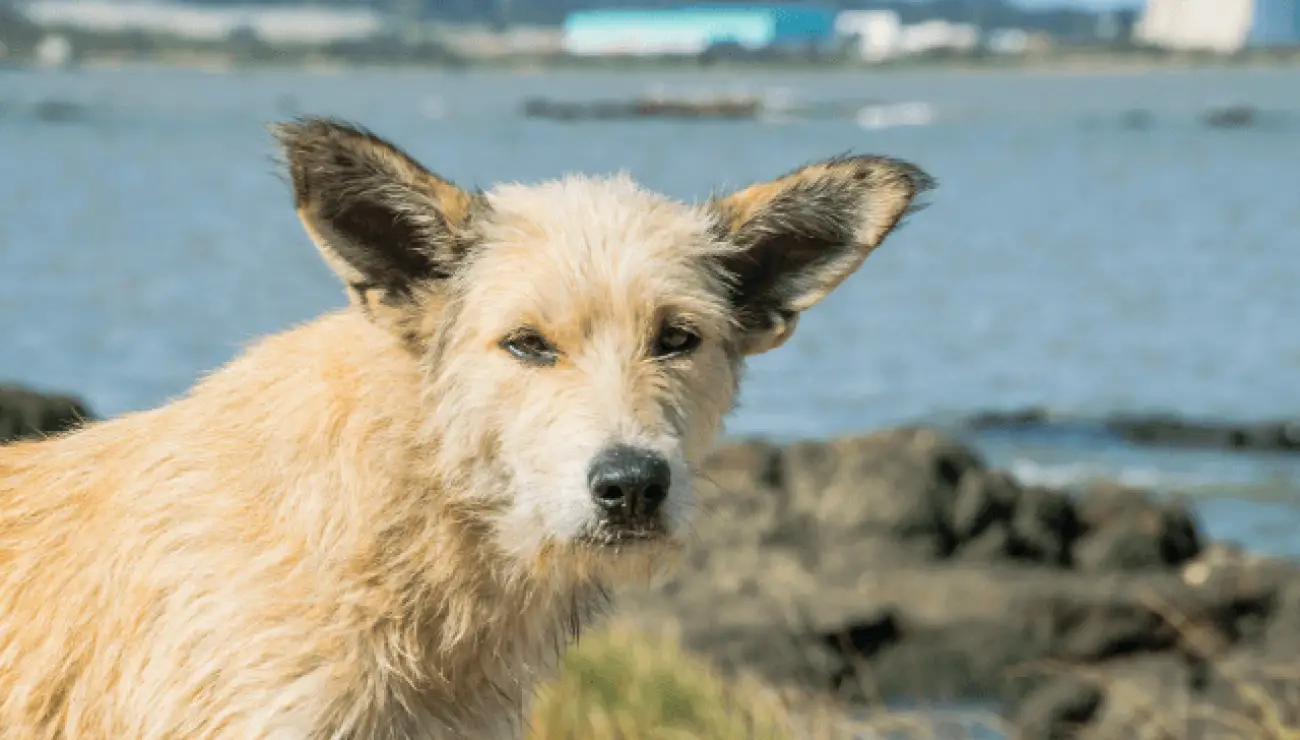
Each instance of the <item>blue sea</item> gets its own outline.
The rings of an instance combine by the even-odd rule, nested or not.
[[[253,340],[343,304],[343,293],[297,224],[287,186],[277,174],[266,124],[302,113],[350,117],[399,142],[439,173],[470,186],[588,172],[628,171],[648,185],[688,200],[779,174],[805,161],[847,151],[886,154],[916,161],[940,181],[928,207],[886,243],[848,283],[804,319],[787,349],[755,359],[729,430],[741,436],[822,437],[917,422],[944,424],[981,410],[1037,405],[1084,416],[1150,411],[1241,421],[1300,416],[1300,76],[1293,70],[1252,69],[1137,73],[613,72],[514,73],[473,71],[277,70],[208,71],[135,67],[0,72],[0,379],[82,394],[105,416],[162,404]],[[1300,555],[1300,456],[1138,449],[1114,440],[1068,440],[989,434],[974,439],[987,457],[1029,481],[1068,484],[1091,478],[1116,479],[1194,497],[1209,533],[1267,552]],[[930,115],[918,125],[865,127],[857,120],[550,122],[522,117],[521,102],[531,95],[573,100],[620,98],[654,90],[685,93],[749,92],[807,104],[860,100],[924,104]],[[1213,129],[1200,120],[1207,108],[1239,103],[1262,111],[1256,126]],[[73,104],[81,113],[61,122],[30,115],[33,107],[48,100]]]

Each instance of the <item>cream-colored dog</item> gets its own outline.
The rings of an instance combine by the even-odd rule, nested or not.
[[[350,307],[260,342],[175,402],[49,439],[0,447],[0,736],[3,740],[516,738],[534,685],[611,589],[670,565],[692,513],[692,477],[732,404],[744,358],[782,345],[805,312],[856,270],[932,183],[912,165],[880,157],[839,157],[695,206],[673,202],[627,180],[579,178],[470,193],[429,172],[393,146],[359,129],[328,120],[302,120],[279,128],[301,221],[352,297]]]

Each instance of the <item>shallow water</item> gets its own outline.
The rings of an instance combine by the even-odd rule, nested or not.
[[[1147,409],[1238,420],[1300,415],[1300,255],[1300,73],[1241,70],[1115,76],[810,73],[504,73],[259,71],[234,73],[133,69],[0,74],[0,378],[83,393],[101,413],[114,414],[162,403],[232,356],[244,342],[342,304],[342,293],[297,225],[285,184],[275,176],[265,124],[300,112],[351,117],[402,143],[439,172],[468,185],[625,169],[651,186],[687,199],[776,174],[807,160],[850,149],[914,159],[940,180],[929,207],[887,243],[849,283],[806,317],[787,349],[754,360],[730,432],[742,435],[823,436],[918,420],[942,421],[971,411],[1039,404],[1090,415]],[[1148,451],[1111,444],[989,436],[976,440],[992,459],[1031,479],[1056,482],[1099,476],[1185,490],[1201,499],[1210,532],[1268,550],[1299,555],[1300,457]],[[627,96],[659,86],[678,91],[744,90],[785,94],[801,102],[853,99],[928,102],[937,118],[929,125],[868,131],[851,121],[707,123],[634,122],[563,124],[522,119],[518,107],[527,95],[584,98]],[[1206,106],[1251,103],[1271,113],[1256,129],[1212,130],[1196,120]],[[44,123],[20,115],[31,104],[48,98],[83,103],[92,113],[87,121]],[[1146,127],[1125,125],[1128,111],[1148,112]]]

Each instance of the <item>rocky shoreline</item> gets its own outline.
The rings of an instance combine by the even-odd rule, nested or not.
[[[658,589],[621,596],[619,615],[656,627],[677,623],[685,644],[728,671],[755,674],[769,682],[866,708],[900,698],[926,703],[965,700],[996,703],[1022,738],[1175,738],[1262,737],[1242,728],[1273,720],[1300,727],[1300,568],[1300,565],[1249,555],[1230,545],[1207,541],[1190,506],[1177,497],[1110,484],[1070,490],[1023,485],[948,434],[926,427],[905,427],[854,437],[779,445],[751,439],[720,447],[705,468],[697,540],[680,572]],[[94,416],[85,402],[70,396],[0,385],[0,442],[62,431]],[[972,426],[1048,423],[1045,416],[976,417]],[[1201,446],[1221,438],[1200,436]]]
[[[679,623],[686,646],[709,656],[725,670],[754,673],[771,683],[838,697],[852,705],[875,705],[887,700],[996,702],[1023,738],[1256,737],[1228,723],[1237,715],[1260,715],[1255,686],[1268,690],[1282,713],[1299,711],[1300,671],[1292,681],[1274,674],[1300,659],[1300,569],[1290,562],[1252,557],[1224,543],[1207,542],[1190,507],[1176,498],[1109,484],[1071,491],[1021,485],[1005,472],[988,468],[973,451],[937,430],[917,427],[897,429],[851,438],[777,446],[756,440],[721,448],[707,467],[698,540],[686,568],[654,593],[626,595],[619,613],[649,624]]]

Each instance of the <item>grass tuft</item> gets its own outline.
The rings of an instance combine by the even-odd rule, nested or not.
[[[585,637],[567,652],[560,676],[540,690],[532,710],[529,740],[584,740],[591,738],[618,740],[680,740],[703,738],[714,740],[793,740],[796,736],[788,709],[775,692],[751,681],[728,681],[704,661],[687,653],[671,631],[656,635],[621,624],[616,624]]]

